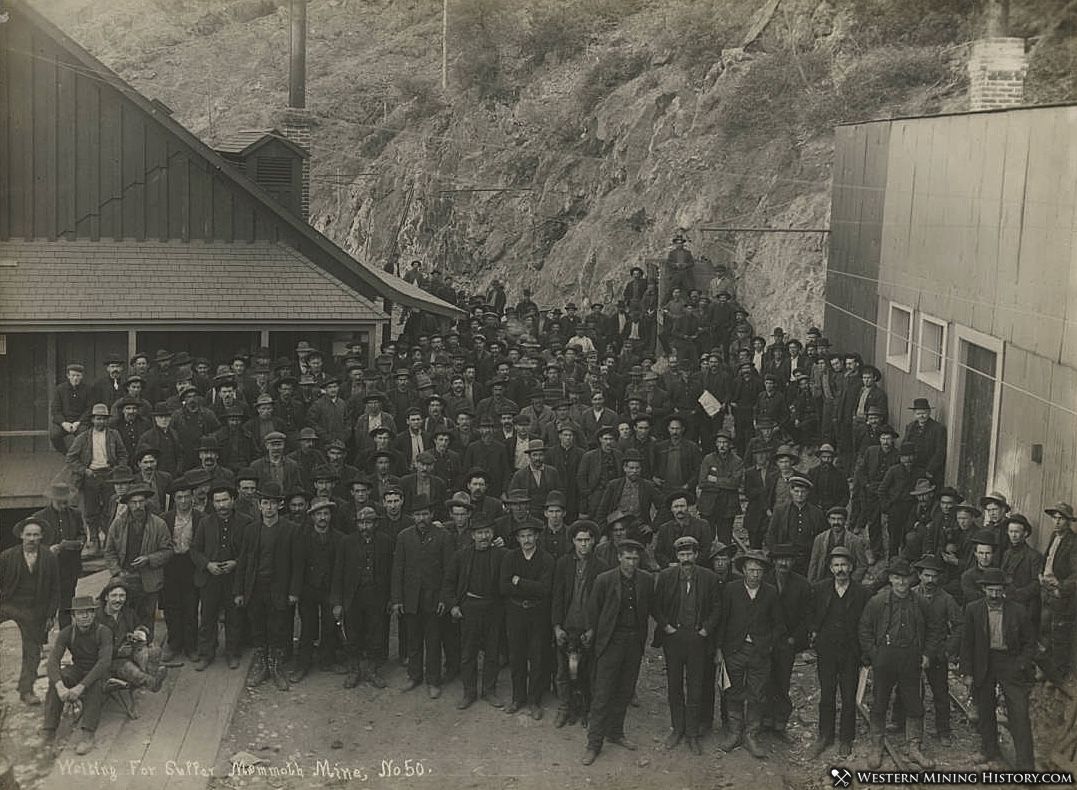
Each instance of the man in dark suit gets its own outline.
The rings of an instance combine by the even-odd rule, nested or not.
[[[1022,605],[1004,599],[1006,579],[1001,569],[989,568],[980,581],[985,597],[966,606],[959,673],[970,678],[977,709],[983,762],[992,763],[1000,758],[996,716],[996,687],[1001,686],[1005,698],[1008,724],[1016,755],[1016,769],[1020,771],[1034,771],[1034,756],[1029,707],[1029,696],[1034,675],[1033,657],[1036,647],[1032,622]]]
[[[673,545],[677,564],[661,571],[656,582],[654,615],[656,623],[654,644],[664,650],[667,679],[667,696],[671,719],[671,732],[665,743],[666,749],[673,749],[686,737],[691,753],[702,756],[700,709],[704,678],[704,664],[708,657],[711,637],[718,624],[719,608],[719,589],[715,575],[710,569],[696,565],[701,543],[690,534],[676,538]]]
[[[457,707],[460,711],[468,708],[479,698],[478,655],[483,652],[481,696],[491,707],[500,708],[503,704],[497,694],[499,663],[499,642],[503,617],[503,607],[500,585],[501,564],[508,550],[493,546],[494,531],[492,522],[484,513],[473,514],[468,526],[471,544],[455,551],[445,575],[442,596],[453,620],[460,623],[460,670],[464,693]]]
[[[851,577],[856,562],[852,552],[844,546],[837,546],[829,552],[829,571],[832,577],[819,580],[812,586],[809,627],[817,658],[816,666],[820,692],[818,734],[810,753],[811,759],[816,759],[833,743],[836,713],[836,695],[840,689],[842,704],[839,731],[838,757],[845,758],[850,755],[856,730],[856,694],[860,663],[858,623],[870,593]]]
[[[445,574],[454,550],[453,539],[446,531],[432,524],[433,506],[427,497],[418,494],[410,502],[412,525],[401,530],[397,537],[393,558],[391,591],[392,611],[401,617],[407,631],[408,679],[401,691],[412,691],[425,681],[430,699],[437,699],[441,692],[441,619],[446,610],[442,594]]]
[[[386,686],[378,671],[388,658],[383,641],[390,595],[392,560],[392,543],[387,533],[375,529],[377,514],[373,507],[363,507],[356,512],[356,530],[343,538],[333,566],[333,578],[330,596],[334,618],[343,621],[350,661],[349,671],[344,681],[344,688],[354,688],[363,678],[378,689]]]
[[[203,671],[213,662],[216,653],[219,615],[224,610],[225,648],[229,669],[239,668],[240,614],[235,606],[233,589],[240,548],[246,531],[252,527],[252,518],[236,512],[236,489],[229,483],[219,483],[210,489],[208,496],[213,509],[199,522],[190,547],[191,560],[194,564],[194,584],[198,589],[201,608],[201,621],[198,640],[199,660],[195,667],[196,671]]]
[[[645,547],[640,542],[629,538],[618,544],[618,567],[599,574],[594,583],[587,607],[587,630],[583,636],[584,645],[594,644],[595,666],[592,705],[589,719],[587,748],[582,761],[584,765],[593,764],[605,741],[609,741],[633,752],[638,748],[624,736],[624,721],[628,706],[634,694],[647,636],[654,597],[654,577],[637,569]]]
[[[799,555],[792,545],[784,544],[774,547],[770,554],[773,565],[773,575],[772,582],[777,590],[782,617],[785,625],[785,636],[775,643],[771,659],[768,708],[764,718],[764,728],[769,723],[771,731],[784,740],[789,717],[793,709],[789,691],[793,666],[797,653],[808,648],[808,642],[811,587],[806,578],[792,569]]]
[[[610,481],[604,490],[598,509],[596,521],[603,524],[609,514],[618,510],[626,514],[634,516],[643,524],[650,526],[652,522],[652,509],[657,512],[660,501],[660,494],[652,482],[642,478],[642,456],[638,451],[630,450],[624,454],[622,468],[623,476]]]
[[[766,555],[759,550],[750,550],[735,559],[735,567],[743,577],[742,583],[730,583],[724,588],[721,602],[717,640],[731,685],[727,691],[729,728],[718,744],[723,751],[731,751],[742,742],[752,756],[762,760],[767,754],[756,739],[762,724],[771,655],[775,644],[786,636],[785,624],[781,614],[778,593],[774,587],[764,582],[764,574],[771,564]]]

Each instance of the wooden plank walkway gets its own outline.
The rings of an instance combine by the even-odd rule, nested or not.
[[[69,738],[49,774],[41,783],[42,790],[69,790],[74,783],[79,789],[108,788],[115,790],[200,790],[207,786],[216,763],[219,746],[242,692],[250,659],[243,660],[239,669],[229,670],[222,658],[203,673],[195,672],[191,661],[170,670],[164,685],[158,693],[141,692],[138,701],[139,719],[129,720],[113,703],[106,703],[94,749],[82,758],[73,752],[77,736]],[[104,586],[108,575],[103,572],[80,580],[78,594],[95,594]],[[158,636],[164,632],[163,622],[157,622]]]

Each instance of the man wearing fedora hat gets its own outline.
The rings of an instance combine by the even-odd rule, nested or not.
[[[666,749],[673,749],[686,737],[689,749],[695,755],[702,755],[699,739],[701,732],[699,713],[704,676],[703,669],[712,635],[718,625],[719,607],[718,588],[714,574],[709,568],[697,566],[696,561],[699,555],[700,541],[690,535],[682,535],[672,543],[677,561],[659,573],[655,586],[654,616],[656,623],[654,645],[664,650],[667,680],[667,695],[671,719],[671,732],[666,741]]]
[[[172,507],[162,517],[172,537],[172,555],[165,567],[161,597],[167,628],[167,640],[163,647],[163,660],[168,662],[184,654],[193,661],[198,655],[197,635],[198,629],[198,592],[195,582],[195,567],[191,554],[191,546],[204,514],[194,508],[194,486],[189,477],[182,476],[173,482],[169,491]]]
[[[587,630],[583,637],[584,644],[593,644],[595,660],[592,703],[588,721],[587,747],[582,761],[584,765],[593,764],[606,740],[634,752],[638,747],[625,737],[624,725],[627,709],[634,694],[654,603],[654,576],[637,568],[645,547],[638,541],[627,537],[617,545],[617,567],[599,574],[595,579],[586,609]]]
[[[873,669],[873,700],[871,709],[872,751],[867,767],[877,771],[883,760],[886,716],[892,694],[896,688],[903,701],[906,753],[909,760],[924,769],[930,769],[935,764],[921,752],[923,728],[923,707],[920,690],[921,671],[930,665],[930,656],[937,652],[941,629],[923,599],[910,593],[914,572],[906,559],[896,557],[891,559],[888,569],[889,585],[875,594],[865,606],[858,625],[858,633],[862,662]]]
[[[810,480],[802,475],[795,475],[789,479],[789,486],[791,501],[786,505],[776,508],[767,528],[766,545],[772,551],[778,544],[791,544],[796,553],[793,569],[802,576],[806,576],[812,549],[816,536],[826,531],[827,527],[826,518],[820,509],[808,501],[811,485]]]
[[[48,690],[45,701],[43,726],[41,731],[43,744],[51,748],[60,722],[64,703],[82,701],[82,714],[79,720],[80,734],[75,751],[80,756],[92,751],[103,702],[103,682],[108,678],[113,649],[113,637],[108,628],[95,622],[96,600],[91,596],[79,596],[71,599],[68,608],[72,616],[73,623],[60,630],[47,660]],[[61,666],[61,661],[69,653],[73,664]]]
[[[509,484],[509,488],[527,491],[531,501],[531,518],[542,519],[546,499],[551,491],[563,491],[563,485],[559,471],[556,467],[546,465],[545,461],[546,445],[540,438],[528,441],[527,450],[527,464],[513,474]]]
[[[170,474],[181,474],[183,470],[183,448],[179,437],[172,425],[172,412],[165,403],[161,402],[154,405],[152,412],[153,427],[147,430],[139,439],[138,449],[153,448],[159,451],[158,468]]]
[[[171,533],[161,517],[148,511],[148,502],[155,494],[147,485],[135,483],[119,500],[126,508],[116,516],[109,528],[104,549],[105,564],[113,579],[118,578],[126,584],[129,592],[129,605],[137,615],[139,624],[146,626],[151,642],[154,634],[154,623],[159,593],[163,585],[165,567],[172,555]]]
[[[728,583],[723,590],[716,640],[730,683],[725,695],[728,701],[729,727],[717,745],[724,751],[731,751],[742,742],[751,756],[761,759],[767,756],[757,738],[762,726],[772,651],[776,642],[787,635],[776,588],[764,581],[764,574],[772,565],[766,554],[759,550],[750,549],[734,558],[734,566],[741,573],[742,581]]]
[[[44,532],[41,543],[54,554],[58,562],[59,582],[59,601],[68,600],[74,596],[77,582],[82,570],[81,552],[86,543],[82,517],[78,510],[70,504],[75,491],[65,482],[55,481],[45,490],[46,506],[31,515],[30,519],[42,525]],[[70,614],[61,608],[58,615],[59,626],[63,628],[70,623]]]
[[[293,561],[295,565],[293,575],[299,578],[291,582],[290,588],[298,594],[298,609],[301,625],[299,648],[294,668],[287,679],[292,683],[298,683],[309,673],[314,657],[314,642],[318,641],[319,661],[323,669],[329,669],[336,663],[337,635],[332,609],[333,605],[331,593],[335,559],[340,555],[343,534],[330,526],[338,504],[333,499],[315,496],[307,511],[309,522],[296,527]]]
[[[500,582],[501,566],[507,551],[503,548],[493,546],[494,535],[493,524],[485,515],[479,514],[468,523],[470,544],[456,549],[446,571],[442,596],[454,622],[460,625],[460,670],[464,693],[456,708],[464,710],[481,696],[492,706],[500,708],[503,704],[496,694],[500,667],[498,659],[503,609]],[[479,679],[478,655],[483,652],[481,687]]]
[[[856,731],[856,695],[858,676],[861,663],[858,626],[863,610],[870,596],[868,590],[852,578],[857,559],[849,548],[839,545],[830,549],[827,556],[828,576],[820,578],[812,584],[809,623],[811,639],[817,656],[816,667],[820,692],[818,729],[816,740],[810,753],[812,759],[818,758],[835,741],[836,693],[841,692],[842,708],[838,730],[839,747],[838,756],[844,759],[850,755]]]
[[[20,544],[0,552],[0,621],[13,620],[17,626],[20,634],[22,662],[17,688],[21,699],[25,704],[36,705],[41,702],[32,692],[41,653],[41,645],[46,643],[47,635],[60,603],[60,570],[56,556],[50,551],[43,549],[42,542],[48,525],[41,520],[32,517],[16,523],[12,532]]]
[[[298,563],[297,544],[298,525],[280,515],[285,493],[276,481],[262,481],[257,493],[258,515],[254,521],[242,534],[234,577],[234,604],[246,610],[253,653],[251,673],[248,679],[248,686],[257,686],[270,677],[279,691],[290,690],[284,664],[285,649],[291,638],[294,607],[299,598],[300,567]]]
[[[128,464],[128,455],[120,433],[114,429],[108,427],[109,411],[105,404],[95,404],[90,411],[92,427],[77,435],[66,453],[66,464],[75,486],[82,494],[82,512],[90,546],[99,547],[99,536],[108,526],[103,519],[110,490],[104,481],[114,467]]]
[[[1054,520],[1054,528],[1050,537],[1041,576],[1043,617],[1042,630],[1050,662],[1055,673],[1063,677],[1068,675],[1074,670],[1073,647],[1077,609],[1074,596],[1077,591],[1077,521],[1073,508],[1069,503],[1059,502],[1043,512]]]
[[[977,722],[981,743],[981,761],[989,764],[998,761],[1001,755],[999,747],[996,714],[996,688],[1001,687],[1005,699],[1009,733],[1012,737],[1016,756],[1015,768],[1021,771],[1034,770],[1034,753],[1029,708],[1029,696],[1034,678],[1034,657],[1036,649],[1032,620],[1022,605],[1005,598],[1006,577],[999,568],[988,568],[978,582],[984,591],[982,598],[967,605],[965,612],[959,672],[970,679],[977,710]]]
[[[240,614],[235,603],[236,571],[245,533],[254,527],[252,518],[236,511],[237,490],[230,483],[218,483],[210,487],[208,495],[210,508],[195,529],[190,549],[191,559],[195,566],[194,583],[199,592],[201,619],[198,640],[199,660],[195,671],[203,671],[214,661],[218,645],[218,625],[222,609],[224,614],[225,649],[229,668],[238,668],[239,661]]]
[[[915,398],[910,409],[914,414],[914,420],[907,426],[904,441],[911,442],[918,449],[913,465],[923,470],[936,485],[941,484],[944,479],[947,453],[947,428],[931,417],[932,408],[928,398]]]
[[[401,617],[405,628],[408,663],[408,679],[401,691],[410,691],[425,681],[430,699],[437,699],[441,692],[441,660],[442,656],[441,619],[447,610],[442,595],[445,574],[453,553],[453,539],[446,531],[432,522],[433,506],[427,496],[418,493],[409,502],[412,525],[405,528],[397,535],[393,558],[391,591],[392,611]]]

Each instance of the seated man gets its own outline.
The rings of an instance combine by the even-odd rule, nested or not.
[[[44,708],[44,722],[41,734],[43,745],[49,746],[53,743],[65,702],[82,702],[83,710],[80,722],[81,736],[76,746],[77,755],[86,755],[93,747],[96,729],[99,722],[103,698],[102,689],[103,683],[108,677],[113,645],[112,636],[108,628],[95,622],[94,617],[96,602],[92,596],[79,596],[72,599],[69,607],[73,620],[72,624],[60,630],[47,662],[49,685]],[[61,659],[70,651],[73,665],[60,667]]]
[[[128,596],[127,586],[120,579],[113,579],[105,587],[99,597],[100,602],[95,617],[96,622],[108,628],[112,634],[113,653],[110,668],[111,676],[125,681],[133,688],[146,688],[152,692],[159,691],[168,670],[160,665],[160,648],[150,643],[148,628],[139,624],[136,612],[126,605]]]

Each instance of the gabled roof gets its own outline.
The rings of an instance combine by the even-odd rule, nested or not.
[[[329,239],[278,202],[253,181],[245,176],[226,159],[115,73],[34,8],[28,0],[7,0],[7,7],[14,12],[24,14],[32,24],[56,42],[66,53],[97,78],[109,85],[145,113],[148,121],[152,120],[210,164],[224,177],[255,200],[283,224],[304,238],[369,289],[397,303],[443,316],[458,317],[464,314],[461,309],[431,295],[376,267],[358,261]]]
[[[387,316],[377,307],[287,245],[268,242],[251,243],[60,241],[0,241],[0,325],[120,324],[124,326],[189,323],[256,324],[366,322],[384,322]]]
[[[242,157],[248,156],[253,151],[269,142],[276,140],[295,152],[298,157],[309,158],[309,152],[285,136],[278,129],[252,130],[239,130],[215,146],[214,150],[221,154]]]

